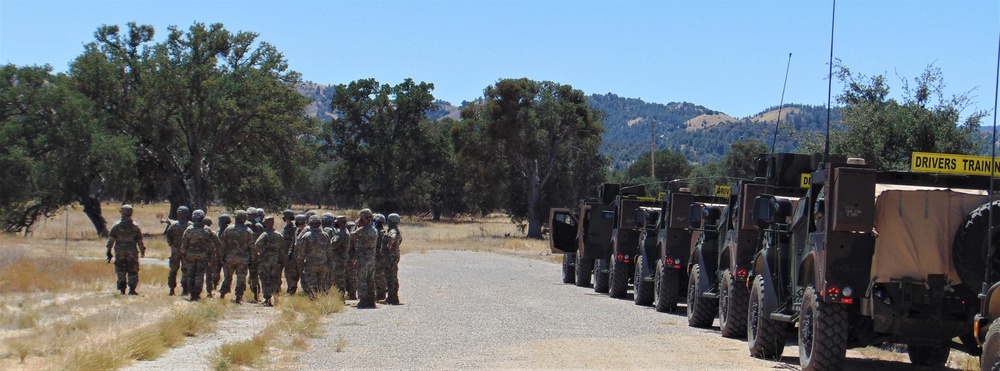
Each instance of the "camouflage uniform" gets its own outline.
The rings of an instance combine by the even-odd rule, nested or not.
[[[388,218],[388,225],[389,227],[384,236],[383,255],[379,269],[382,277],[385,281],[387,290],[385,302],[388,304],[399,305],[398,290],[399,286],[398,279],[398,263],[400,259],[400,247],[402,239],[398,226],[400,218],[397,214],[390,214]]]
[[[169,261],[169,270],[167,283],[170,290],[169,295],[174,295],[177,282],[177,274],[179,269],[181,269],[181,275],[182,295],[186,295],[188,291],[188,287],[184,286],[186,279],[185,272],[186,268],[181,268],[182,260],[180,256],[180,249],[181,239],[184,233],[190,225],[188,218],[189,212],[187,207],[183,206],[177,208],[178,220],[170,220],[168,225],[164,232],[167,242],[171,250]]]
[[[107,255],[109,262],[112,257],[112,249],[114,253],[115,272],[117,276],[117,289],[121,294],[125,294],[125,287],[129,288],[128,295],[137,295],[135,290],[138,282],[139,258],[144,257],[145,249],[141,229],[131,220],[132,210],[131,205],[123,205],[121,209],[122,218],[112,226],[109,232],[109,239],[107,245]]]
[[[251,292],[253,293],[253,302],[259,302],[259,297],[261,290],[261,281],[259,275],[259,263],[257,254],[251,254],[248,269],[248,280]],[[264,228],[262,224],[263,218],[263,209],[252,208],[248,209],[248,220],[245,224],[253,233],[253,241],[256,241],[259,236],[264,232]]]
[[[336,223],[334,232],[331,236],[331,245],[330,268],[332,272],[331,277],[332,280],[331,285],[333,286],[343,294],[346,294],[347,290],[346,282],[347,274],[348,254],[350,246],[350,236],[346,226],[346,216],[337,216]]]
[[[224,279],[220,289],[220,293],[223,297],[230,292],[232,285],[232,277],[234,273],[237,277],[237,281],[234,293],[235,295],[235,302],[240,303],[245,289],[246,279],[253,241],[253,233],[244,225],[246,216],[245,211],[237,211],[234,225],[229,227],[224,231],[221,239],[223,244]]]
[[[329,213],[325,213],[320,217],[322,230],[326,235],[332,238],[337,233],[334,228],[335,218],[333,214]],[[325,280],[326,286],[322,289],[328,292],[333,284],[333,264],[332,255],[329,255],[327,261],[328,262]],[[332,239],[331,241],[330,248],[328,251],[332,251]]]
[[[376,245],[375,258],[373,265],[374,272],[373,274],[374,278],[375,296],[377,301],[385,300],[387,288],[386,279],[382,269],[385,259],[384,252],[386,243],[384,226],[385,222],[385,216],[381,214],[375,214],[374,219],[375,227],[378,232],[378,237]]]
[[[288,251],[288,262],[285,268],[285,276],[288,287],[286,292],[291,295],[296,293],[301,274],[301,260],[297,258],[299,246],[298,245],[298,237],[308,229],[305,228],[306,220],[304,215],[299,214],[295,216],[295,227],[293,227],[292,232],[287,234],[291,235],[292,241]]]
[[[211,274],[211,288],[208,290],[210,298],[212,295],[212,291],[216,290],[221,282],[222,270],[225,264],[224,260],[224,256],[222,252],[222,244],[218,253],[214,260],[210,262],[209,270]],[[216,233],[221,238],[224,232],[232,222],[232,218],[227,214],[223,214],[219,216],[219,227]]]
[[[357,286],[358,303],[357,308],[375,308],[374,267],[374,262],[378,239],[378,233],[373,224],[371,211],[367,209],[363,209],[359,214],[365,225],[352,232],[352,240],[356,250],[358,288]]]
[[[297,260],[302,262],[302,278],[303,288],[306,294],[311,298],[315,298],[319,293],[323,292],[327,284],[326,282],[328,265],[328,257],[330,238],[326,233],[322,231],[319,217],[314,216],[310,218],[310,229],[301,235],[297,240]]]
[[[345,272],[346,270],[345,286],[347,290],[347,298],[350,300],[357,300],[356,290],[357,292],[357,268],[356,251],[354,242],[352,240],[348,242],[348,257]],[[356,225],[354,221],[349,221],[347,225],[347,231],[350,236],[356,229]]]
[[[182,278],[187,281],[182,281],[183,287],[187,287],[192,301],[200,300],[202,288],[206,283],[204,279],[206,275],[211,276],[208,267],[210,261],[214,260],[218,253],[221,242],[218,236],[202,222],[204,218],[204,211],[197,210],[192,215],[193,223],[183,234],[179,253],[183,259],[187,272]]]
[[[265,220],[265,230],[257,239],[255,245],[259,253],[259,271],[261,280],[263,297],[265,305],[272,306],[271,297],[278,292],[278,286],[281,280],[281,257],[284,253],[285,249],[285,244],[284,237],[273,229],[274,217],[267,217]]]
[[[288,253],[290,250],[294,241],[294,212],[291,210],[284,210],[282,214],[282,219],[285,223],[283,227],[282,235],[284,242],[279,259],[280,261],[280,268],[279,275],[282,277],[286,276],[285,269],[288,263]],[[274,293],[276,295],[282,291],[281,289],[282,281],[279,276],[278,284]]]

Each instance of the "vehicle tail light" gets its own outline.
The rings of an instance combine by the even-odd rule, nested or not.
[[[747,275],[747,270],[743,268],[741,268],[736,271],[736,275],[738,279],[742,279],[746,277]]]

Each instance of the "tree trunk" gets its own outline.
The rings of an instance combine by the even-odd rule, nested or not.
[[[540,181],[538,171],[538,166],[536,160],[533,173],[529,180],[528,209],[528,226],[527,237],[534,239],[542,239],[541,224],[538,219],[536,211],[537,206],[540,196]]]
[[[169,196],[170,208],[168,214],[168,218],[174,220],[178,219],[176,211],[178,207],[191,205],[191,201],[181,174],[175,174],[171,186],[171,191]]]
[[[78,200],[83,207],[83,211],[93,224],[98,235],[103,238],[108,236],[107,222],[103,216],[100,201],[96,198],[92,197],[88,196],[82,196],[78,197]]]

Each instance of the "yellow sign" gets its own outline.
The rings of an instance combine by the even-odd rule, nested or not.
[[[915,172],[957,174],[972,175],[980,175],[991,176],[991,166],[995,173],[1000,174],[1000,161],[993,160],[991,157],[933,153],[913,152],[911,158],[911,171]]]
[[[811,174],[809,173],[802,173],[800,176],[800,187],[803,188],[809,188],[811,183]]]
[[[731,186],[716,185],[715,188],[715,196],[720,197],[730,197],[731,193]]]
[[[659,192],[657,198],[659,200],[665,200],[666,192]]]

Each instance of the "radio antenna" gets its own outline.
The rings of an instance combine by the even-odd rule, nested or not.
[[[789,53],[786,68],[786,72],[784,80],[782,92],[778,111],[778,115],[775,126],[772,140],[771,151],[771,155],[773,156],[775,152],[776,140],[780,124],[781,115],[783,107],[783,103],[786,90],[787,86],[787,81],[789,73],[790,68],[790,64],[792,53]]]
[[[826,130],[823,163],[829,163],[830,145],[830,130],[831,112],[832,108],[831,104],[832,100],[832,83],[834,43],[835,18],[836,4],[836,0],[833,0],[833,6],[831,24],[831,30],[829,63],[828,82],[828,91],[827,114]]]
[[[996,155],[997,133],[997,114],[998,100],[997,96],[1000,91],[1000,36],[998,36],[998,56],[994,97],[993,118],[993,126],[991,146],[991,159],[989,188],[987,191],[987,204],[989,205],[988,222],[988,230],[985,249],[986,249],[986,271],[981,292],[985,294],[990,287],[993,273],[993,260],[995,256],[995,252],[993,248],[993,222],[995,218],[993,211],[994,183],[996,172]],[[984,306],[987,301],[983,300]]]

